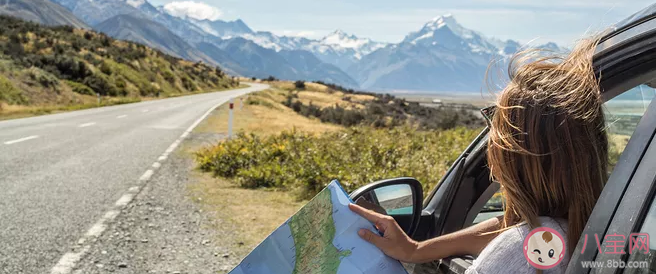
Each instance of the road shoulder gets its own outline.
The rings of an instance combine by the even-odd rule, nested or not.
[[[79,264],[74,273],[213,273],[229,271],[239,261],[231,252],[232,247],[239,244],[233,242],[233,236],[228,224],[209,215],[198,202],[199,198],[190,190],[189,185],[192,177],[189,173],[194,169],[194,162],[188,150],[201,140],[192,133],[176,152],[172,154],[132,203],[128,205],[108,228],[102,236],[96,239],[88,254]],[[218,139],[224,137],[218,134],[209,138]],[[207,134],[203,134],[200,138],[208,138]]]

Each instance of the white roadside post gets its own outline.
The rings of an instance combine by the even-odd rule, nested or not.
[[[100,95],[101,94],[97,93],[97,102],[98,106],[100,106],[101,100]]]
[[[244,105],[244,101],[243,97],[240,97],[240,110],[243,110]]]
[[[232,138],[233,124],[233,114],[234,102],[234,98],[231,98],[229,104],[229,112],[228,131],[228,139]]]

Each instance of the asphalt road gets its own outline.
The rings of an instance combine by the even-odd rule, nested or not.
[[[173,142],[210,109],[236,96],[267,88],[266,85],[254,84],[249,88],[188,96],[21,119],[0,122],[0,273],[49,273],[53,267],[90,228],[94,223],[115,206],[115,202],[129,189]]]

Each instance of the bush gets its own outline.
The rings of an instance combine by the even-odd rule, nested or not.
[[[59,84],[59,80],[54,76],[42,70],[35,67],[33,67],[28,70],[28,74],[30,78],[31,79],[39,83],[44,87],[49,88],[54,88]]]
[[[302,81],[299,80],[294,83],[296,89],[299,90],[304,90],[306,88],[305,83],[306,82]]]
[[[84,79],[83,83],[97,93],[104,96],[115,96],[119,93],[115,85],[109,81],[109,80],[106,76],[99,74],[95,74],[89,76]]]
[[[108,63],[103,61],[100,67],[100,71],[104,73],[105,74],[110,75],[112,74],[112,70]]]
[[[3,101],[9,104],[27,104],[28,100],[24,97],[21,91],[13,86],[13,85],[8,79],[1,75],[0,76],[0,101]]]
[[[270,108],[274,108],[274,105],[271,103],[260,98],[256,98],[256,96],[251,96],[247,98],[246,103],[248,105],[261,105]]]
[[[461,128],[443,131],[416,131],[410,128],[400,128],[385,130],[362,127],[339,132],[320,135],[313,135],[292,131],[266,137],[240,134],[236,138],[202,150],[195,155],[201,169],[217,176],[232,178],[243,187],[249,188],[268,187],[296,190],[299,199],[306,199],[314,196],[333,179],[338,179],[349,192],[361,186],[377,180],[403,176],[415,177],[421,182],[425,193],[431,190],[461,152],[477,134],[477,130]]]
[[[390,95],[382,95],[373,100],[364,103],[365,109],[356,109],[358,108],[347,109],[337,105],[329,107],[320,108],[310,104],[306,105],[295,99],[294,95],[289,94],[282,103],[296,112],[304,116],[317,118],[324,122],[347,126],[353,126],[362,124],[377,127],[393,127],[411,125],[425,130],[442,129],[450,129],[459,126],[465,126],[471,128],[478,128],[484,126],[484,121],[466,110],[456,110],[448,108],[433,108],[421,106],[417,103],[409,103],[402,99],[396,98]]]
[[[186,76],[181,78],[182,84],[185,89],[189,91],[194,91],[198,88],[197,87],[194,83],[189,77]]]
[[[67,79],[66,83],[70,88],[71,86],[72,91],[83,95],[95,95],[95,93],[92,89],[87,86],[83,84],[68,80]]]
[[[165,70],[162,74],[163,78],[168,82],[171,84],[174,84],[175,82],[175,77],[173,73],[169,70]]]

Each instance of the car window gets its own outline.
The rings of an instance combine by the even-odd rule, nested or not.
[[[609,136],[609,165],[610,163],[609,171],[611,173],[621,154],[628,143],[628,140],[635,130],[640,119],[644,114],[649,104],[656,95],[656,90],[652,87],[644,84],[633,88],[608,101],[605,105],[605,112],[607,124],[607,129]]]
[[[621,154],[624,150],[630,138],[648,107],[650,102],[656,97],[656,89],[646,84],[643,84],[633,88],[608,101],[604,105],[604,110],[606,121],[607,130],[609,137],[609,174],[613,170]],[[474,224],[503,214],[503,210],[501,202],[503,198],[500,190],[487,202],[481,211],[474,220]],[[653,212],[655,217],[653,230],[656,238],[656,212]]]
[[[648,105],[656,95],[656,90],[646,85],[641,85],[629,91],[629,95],[624,97],[625,101],[620,101],[615,105],[609,106],[609,111],[615,111],[614,116],[608,115],[614,118],[609,128],[609,132],[611,132],[611,165],[617,163],[617,159],[628,142],[628,138],[637,125],[637,123],[644,113]],[[627,262],[631,262],[635,267],[625,268],[624,273],[654,273],[656,270],[656,237],[656,204],[652,200],[650,208],[639,230],[627,237],[625,243],[627,248],[626,252],[629,256]]]
[[[473,225],[478,223],[498,216],[503,215],[504,207],[503,208],[504,200],[503,195],[500,189],[489,199],[483,207],[479,214],[474,218]]]

